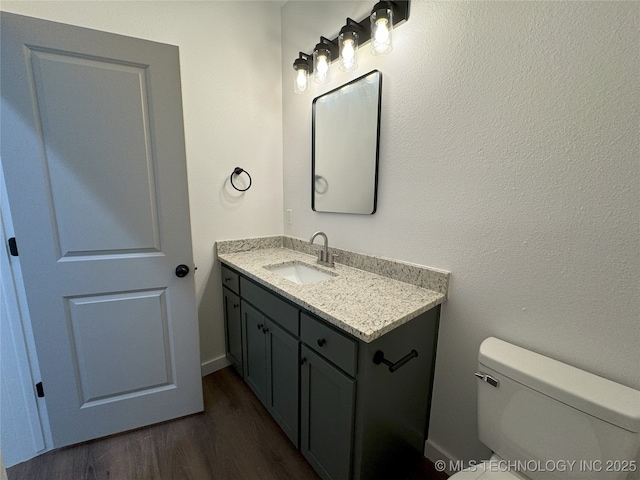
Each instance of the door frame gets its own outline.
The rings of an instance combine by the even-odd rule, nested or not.
[[[0,226],[2,242],[5,246],[0,253],[2,267],[0,277],[0,285],[8,314],[5,318],[5,311],[0,311],[0,322],[8,322],[9,339],[3,336],[1,344],[6,345],[11,342],[17,371],[13,381],[19,383],[20,387],[19,391],[12,390],[6,393],[9,397],[10,405],[2,404],[0,408],[14,414],[16,409],[15,405],[22,406],[28,417],[15,418],[14,427],[23,433],[14,449],[9,450],[5,448],[3,454],[4,466],[8,468],[14,465],[30,459],[51,450],[53,445],[45,400],[34,395],[34,386],[40,379],[40,372],[21,270],[19,257],[10,256],[6,247],[9,238],[14,237],[12,219],[7,196],[3,172],[0,168]],[[26,441],[29,436],[32,442]],[[14,437],[11,441],[16,442]]]

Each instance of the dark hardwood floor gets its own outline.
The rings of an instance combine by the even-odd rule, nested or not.
[[[52,451],[8,469],[8,480],[145,480],[149,479],[168,480],[283,480],[288,479],[313,480],[319,478],[301,454],[294,447],[241,378],[229,367],[203,378],[205,412],[188,417]],[[424,459],[411,473],[409,480],[442,480],[448,477],[436,471],[428,460]]]

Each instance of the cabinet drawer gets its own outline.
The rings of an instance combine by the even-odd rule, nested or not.
[[[221,276],[223,285],[225,286],[237,294],[239,294],[239,275],[224,265],[221,265]]]
[[[303,342],[349,374],[355,376],[357,369],[357,342],[351,339],[305,313],[301,313],[300,336]]]
[[[299,313],[298,309],[277,296],[241,276],[240,281],[242,293],[242,298],[251,304],[259,310],[265,315],[276,322],[286,330],[296,336],[299,336]]]

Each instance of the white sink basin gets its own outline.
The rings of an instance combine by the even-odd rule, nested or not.
[[[319,269],[302,262],[296,261],[290,263],[266,266],[266,269],[281,276],[286,279],[301,285],[311,284],[334,277],[336,274]]]

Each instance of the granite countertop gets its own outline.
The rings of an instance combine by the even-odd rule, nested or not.
[[[446,275],[445,292],[437,291],[408,283],[367,271],[337,263],[334,268],[317,265],[315,256],[290,248],[278,247],[253,249],[231,253],[233,249],[221,248],[218,244],[218,258],[225,264],[235,269],[249,278],[269,288],[303,308],[365,342],[370,342],[446,300],[446,288],[448,284],[448,272],[433,269],[428,272]],[[299,285],[265,268],[273,265],[290,263],[295,261],[303,262],[314,268],[334,273],[334,277],[311,284]],[[427,268],[405,264],[411,267]]]

